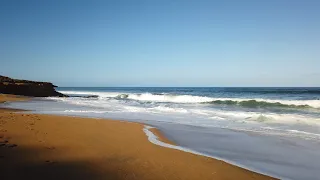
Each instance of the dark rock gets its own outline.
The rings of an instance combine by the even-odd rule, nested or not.
[[[58,96],[59,97],[67,97],[67,96],[56,91],[55,88],[56,86],[49,82],[42,82],[23,80],[13,79],[8,77],[2,76],[0,76],[0,93],[7,94],[21,95],[25,96],[40,97]]]

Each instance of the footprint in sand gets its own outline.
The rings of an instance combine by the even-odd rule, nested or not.
[[[50,147],[45,147],[46,149],[53,150],[56,148],[52,146]]]
[[[5,143],[5,144],[9,142],[8,140],[3,140],[1,141],[0,142],[1,143]]]
[[[49,164],[54,164],[58,162],[48,160],[44,161]]]
[[[6,146],[9,148],[13,148],[18,146],[15,144],[10,144]]]
[[[0,147],[4,147],[13,148],[18,146],[15,144],[9,144],[9,142],[6,138],[5,140],[1,140],[0,143]],[[0,137],[3,138],[3,137],[4,136]]]
[[[0,141],[0,147],[2,147],[6,146],[9,141],[7,140],[2,140],[4,141]]]

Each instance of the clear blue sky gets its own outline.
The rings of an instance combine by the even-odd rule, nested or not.
[[[1,0],[0,5],[0,74],[18,78],[49,81],[61,86],[320,86],[320,0],[223,0],[219,1],[183,0],[178,1],[170,0],[155,0],[137,1],[133,0],[95,1],[64,1]]]

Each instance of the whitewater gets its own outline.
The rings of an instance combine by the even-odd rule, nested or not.
[[[60,91],[61,93],[75,95],[83,95],[85,98],[85,95],[94,95],[101,99],[106,98],[111,98],[128,99],[140,101],[155,102],[161,102],[184,103],[212,103],[216,102],[219,103],[218,101],[225,101],[226,103],[230,102],[234,102],[235,105],[237,102],[242,103],[240,102],[254,101],[262,103],[270,103],[270,105],[277,103],[281,104],[285,106],[302,106],[316,108],[320,108],[320,99],[314,100],[286,100],[272,99],[252,98],[254,99],[246,98],[216,98],[201,96],[183,95],[161,94],[144,93],[142,94],[135,93],[127,94],[122,94],[119,92],[105,93],[101,92],[75,91]]]
[[[6,104],[7,107],[28,109],[38,113],[54,114],[101,118],[112,118],[143,123],[159,129],[171,140],[177,143],[179,148],[202,155],[218,158],[245,168],[284,179],[319,179],[320,175],[320,120],[320,88],[57,88],[59,92],[69,95],[71,97],[63,98],[50,97],[34,99],[33,101],[12,103]]]

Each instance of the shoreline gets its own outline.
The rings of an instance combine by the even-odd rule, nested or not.
[[[86,137],[97,138],[92,135],[97,131],[101,131],[98,135],[114,139],[121,138],[120,142],[114,141],[110,144],[117,143],[118,147],[113,147],[124,153],[117,156],[116,163],[127,156],[127,148],[139,149],[140,151],[134,156],[130,157],[131,161],[136,161],[142,158],[146,162],[151,162],[160,165],[160,167],[154,166],[147,168],[150,171],[157,171],[151,177],[142,172],[145,168],[133,172],[135,178],[139,175],[139,179],[164,179],[163,176],[169,179],[192,179],[201,177],[201,179],[231,179],[235,178],[240,179],[275,179],[270,177],[254,172],[245,169],[211,157],[210,158],[190,153],[187,153],[175,148],[164,148],[158,145],[152,144],[146,131],[149,126],[142,124],[123,121],[98,119],[50,115],[35,114],[13,113],[6,110],[0,110],[1,116],[7,115],[15,119],[16,123],[22,123],[33,117],[37,119],[27,125],[28,128],[36,123],[40,124],[45,121],[45,126],[41,126],[37,131],[46,131],[43,133],[52,133],[57,136],[63,135],[67,137],[71,136],[70,131],[76,131],[79,137],[73,137],[70,139],[73,146],[70,148],[77,152],[76,147],[80,145],[90,153],[95,152],[91,149],[87,149],[87,142],[93,146],[97,146],[105,141],[100,140],[91,144]],[[161,142],[170,145],[174,146],[175,144],[164,137],[159,130],[155,128],[149,131]],[[57,123],[61,125],[68,125],[83,124],[76,129],[72,127],[61,127],[51,123]],[[108,152],[100,152],[91,159],[108,156]],[[131,144],[131,136],[139,133],[140,139]],[[96,149],[102,149],[116,155],[118,151],[112,151],[105,147],[100,147]],[[78,129],[91,131],[89,133],[79,134]],[[80,139],[87,139],[86,143],[73,142]],[[115,179],[125,179],[121,174],[125,173],[117,174]],[[128,161],[120,163],[119,167],[127,166]],[[141,156],[141,152],[148,152],[149,156],[145,157]],[[99,163],[99,169],[110,169]],[[106,175],[110,175],[110,172],[106,174],[99,171],[101,177],[105,177]],[[47,139],[48,142],[60,141],[53,137],[53,139]],[[53,160],[46,160],[54,163],[51,164],[61,164]],[[12,127],[17,128],[14,123],[6,122],[7,124],[11,123]],[[196,170],[190,170],[191,163]],[[106,132],[106,129],[114,132],[110,134]],[[52,129],[61,131],[60,135]],[[123,128],[127,129],[124,131],[116,132]],[[17,150],[22,145],[17,144]],[[60,149],[60,148],[54,145],[55,149]],[[72,157],[72,153],[66,157]],[[133,128],[135,133],[130,132]],[[23,144],[26,140],[19,142]],[[141,165],[143,161],[136,164]],[[31,132],[24,132],[29,135]],[[144,151],[147,146],[148,151]],[[156,158],[153,156],[159,156],[160,158]],[[140,144],[137,148],[136,143]],[[14,133],[9,136],[15,136]],[[16,138],[11,137],[13,141]],[[5,131],[0,133],[6,134]],[[105,126],[104,130],[101,126]],[[29,131],[35,131],[35,127],[34,129]],[[97,127],[97,124],[102,125]],[[149,151],[152,151],[151,155]],[[85,161],[91,161],[90,159]],[[87,128],[93,126],[89,129]],[[127,143],[131,145],[126,145]]]

